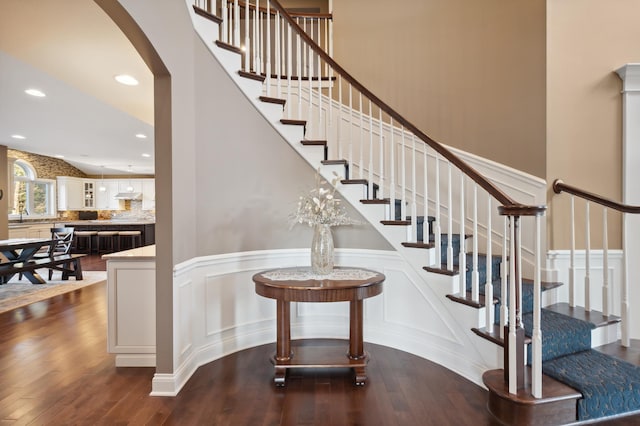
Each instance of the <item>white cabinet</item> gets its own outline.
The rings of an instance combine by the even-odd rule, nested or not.
[[[119,180],[107,179],[96,181],[97,186],[96,193],[96,208],[100,210],[122,210],[124,204],[121,200],[114,198],[119,191]]]
[[[156,328],[155,301],[155,246],[148,246],[121,253],[131,253],[131,256],[117,253],[107,255],[107,335],[108,351],[115,354],[115,364],[119,367],[152,367],[156,365],[156,347],[155,332]]]
[[[9,238],[13,239],[14,238],[27,238],[28,236],[28,226],[21,226],[17,227],[10,227],[9,230],[8,234]]]
[[[50,229],[56,224],[50,223],[46,223],[42,224],[31,225],[25,224],[10,226],[9,229],[9,238],[50,238],[51,234]]]
[[[84,194],[83,179],[71,177],[58,177],[57,180],[58,204],[58,210],[80,210],[84,209]]]
[[[95,186],[94,181],[90,180],[83,180],[83,208],[88,209],[95,209],[95,194],[94,190]]]
[[[142,210],[155,210],[155,179],[142,179]]]
[[[142,193],[142,179],[127,179],[125,180],[119,180],[119,192],[124,193]]]

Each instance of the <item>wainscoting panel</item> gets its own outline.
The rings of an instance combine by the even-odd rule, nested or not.
[[[175,291],[174,320],[175,339],[179,347],[174,356],[174,374],[163,374],[155,376],[152,385],[154,395],[175,395],[199,366],[240,350],[276,341],[276,301],[256,295],[252,278],[254,274],[267,269],[308,264],[308,250],[278,250],[229,254],[192,259],[176,267],[174,273]],[[479,384],[484,370],[498,367],[493,360],[499,360],[499,349],[495,345],[486,354],[476,347],[478,337],[472,335],[459,310],[479,311],[452,302],[444,297],[451,278],[413,270],[396,251],[337,249],[336,264],[373,269],[386,275],[383,293],[364,302],[364,333],[365,341],[397,348],[437,362]],[[293,339],[322,337],[347,339],[349,335],[349,311],[347,302],[333,303],[292,303],[291,334]]]

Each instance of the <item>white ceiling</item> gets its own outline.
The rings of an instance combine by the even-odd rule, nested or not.
[[[14,149],[51,156],[62,155],[66,161],[88,174],[154,174],[153,143],[153,76],[128,40],[104,12],[92,0],[0,0],[0,143]],[[133,75],[141,83],[134,87],[118,84],[113,77],[119,74]],[[46,93],[45,98],[36,98],[23,93],[26,88],[36,88]],[[11,137],[16,133],[27,138],[19,141]],[[138,133],[147,135],[146,139],[135,138]],[[143,153],[152,155],[146,159]]]

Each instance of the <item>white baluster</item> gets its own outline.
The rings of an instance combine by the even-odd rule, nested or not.
[[[623,346],[630,347],[630,327],[629,323],[630,319],[629,294],[629,280],[628,247],[628,243],[627,239],[623,237],[623,273],[621,289],[621,342]],[[627,234],[627,215],[623,215],[623,236]]]
[[[234,40],[233,42],[234,46],[240,47],[240,12],[238,1],[239,0],[234,0],[234,7],[233,11],[234,17]]]
[[[500,337],[504,339],[504,331],[509,313],[508,294],[508,281],[509,271],[506,269],[511,266],[508,261],[507,247],[510,247],[509,237],[507,225],[507,217],[504,217],[503,226],[502,262],[501,263],[501,298],[500,321],[500,328],[499,326]]]
[[[395,178],[395,157],[394,126],[393,119],[391,116],[390,121],[390,126],[391,130],[390,139],[390,150],[389,154],[390,162],[390,195],[390,204],[389,211],[386,218],[388,220],[395,220],[395,187],[396,183]]]
[[[226,43],[228,43],[228,28],[227,30],[228,24],[227,4],[227,0],[223,0],[222,3],[222,7],[221,12],[223,20],[222,24],[222,28],[221,32],[222,36],[222,41]]]
[[[348,147],[349,145],[348,156],[348,161],[350,173],[350,178],[352,179],[354,175],[353,150],[353,124],[354,120],[353,113],[354,115],[353,106],[352,86],[349,82],[349,95],[348,93],[349,101],[349,123],[348,121],[349,130]]]
[[[385,189],[385,180],[384,167],[385,155],[383,135],[383,128],[382,111],[383,110],[379,109],[379,115],[378,119],[379,129],[379,190],[378,199],[385,199],[384,193],[385,195],[384,187]]]
[[[532,393],[535,398],[542,398],[542,343],[541,320],[541,283],[540,260],[541,253],[540,240],[540,228],[541,216],[535,216],[535,227],[534,280],[533,292],[534,298],[533,314],[532,345]]]
[[[265,65],[266,79],[266,92],[267,96],[270,96],[271,90],[271,76],[272,72],[271,65],[271,15],[270,2],[271,1],[267,0],[266,17],[265,15],[266,36],[265,45],[266,53]]]
[[[440,184],[440,165],[439,154],[436,152],[434,156],[435,160],[435,206],[434,211],[435,215],[434,226],[434,241],[436,252],[436,264],[439,269],[442,263],[441,259],[442,255],[441,248],[441,202],[440,195],[441,191]]]
[[[317,134],[320,139],[324,138],[327,139],[327,134],[322,135],[321,132],[324,127],[322,124],[323,123],[322,104],[322,89],[323,87],[321,69],[322,69],[321,58],[319,54],[317,54],[317,67],[318,89],[318,117]]]
[[[287,87],[287,95],[286,99],[287,111],[287,117],[291,119],[291,95],[292,89],[291,78],[293,70],[292,65],[292,53],[293,55],[292,46],[292,28],[291,24],[287,24]]]
[[[303,69],[304,49],[301,45],[301,38],[299,34],[296,34],[296,52],[297,57],[296,61],[298,94],[298,107],[297,118],[302,120],[302,106],[303,102],[302,95],[302,89],[303,87],[302,83],[303,79],[302,77]]]
[[[411,233],[407,237],[409,241],[417,241],[417,192],[416,188],[417,184],[416,176],[417,172],[416,171],[417,167],[416,144],[415,135],[412,134],[412,146],[411,159],[412,179],[411,186],[412,184],[411,215],[411,228],[410,226]]]
[[[359,178],[364,178],[363,161],[363,156],[364,136],[363,134],[364,124],[362,95],[363,94],[359,93],[359,103],[360,125],[359,151],[359,161],[358,165],[359,171]],[[373,194],[368,194],[369,198]]]
[[[459,228],[460,232],[459,241],[459,266],[458,264],[460,279],[460,297],[466,297],[466,264],[465,241],[465,236],[466,232],[465,225],[465,203],[464,180],[464,173],[460,170],[460,221]]]
[[[250,9],[249,7],[250,1],[247,0],[245,4],[245,33],[244,52],[245,64],[244,68],[245,72],[250,72],[251,53],[250,36]]]
[[[513,217],[509,217],[510,222],[509,233],[509,252],[510,256],[509,269],[509,292],[508,296],[509,316],[508,327],[509,331],[508,336],[508,349],[509,357],[508,361],[509,381],[508,386],[510,394],[517,394],[517,373],[518,366],[516,353],[517,355],[516,322],[516,305],[517,301],[516,296],[516,264],[514,259],[516,255],[515,240],[515,225]]]
[[[575,215],[574,206],[575,202],[574,199],[575,197],[571,194],[570,199],[571,230],[570,262],[569,277],[569,304],[572,308],[576,306],[575,299],[575,288],[576,284],[575,279]]]
[[[492,197],[487,193],[487,210],[486,255],[486,273],[485,294],[486,330],[491,332],[494,322],[493,288],[492,271],[493,264],[492,259]]]
[[[310,46],[305,46],[308,53],[308,107],[307,116],[309,120],[307,124],[307,135],[312,135],[312,129],[315,130],[313,124],[313,120],[310,119],[313,117],[313,76],[314,72],[313,59],[313,52]]]
[[[425,144],[423,144],[423,160],[424,164],[423,179],[424,194],[423,213],[424,218],[423,221],[423,235],[422,241],[427,243],[429,242],[428,211],[429,201],[428,178],[428,146]]]
[[[274,22],[274,31],[275,35],[274,46],[275,62],[276,84],[276,97],[279,98],[281,97],[281,76],[282,72],[281,65],[281,49],[282,41],[280,35],[280,15],[279,11],[276,11]]]
[[[369,141],[368,176],[368,189],[369,199],[375,199],[376,195],[373,190],[373,128],[372,107],[372,103],[369,99],[369,109],[368,113],[369,121]]]
[[[339,73],[337,77],[338,83],[338,98],[339,100],[337,104],[338,108],[336,122],[337,120],[337,129],[338,151],[338,159],[344,159],[343,151],[342,138],[342,124],[343,102],[342,77]],[[332,73],[332,69],[330,69],[330,76]]]
[[[590,204],[587,200],[586,204],[585,217],[585,238],[586,242],[585,259],[585,269],[584,292],[584,298],[585,296],[584,307],[585,311],[589,312],[591,304],[590,297],[590,251],[591,247],[590,234]]]
[[[609,314],[609,288],[608,253],[608,221],[607,214],[608,212],[606,206],[603,209],[603,275],[602,298],[602,303],[603,315],[608,316]]]
[[[405,220],[406,216],[406,206],[407,202],[406,197],[407,193],[406,182],[406,172],[405,133],[404,125],[401,129],[401,192],[401,203],[400,220]]]
[[[479,299],[479,288],[480,284],[479,279],[478,254],[478,242],[479,238],[478,231],[478,203],[477,186],[474,182],[473,187],[473,221],[472,242],[473,246],[472,263],[473,267],[472,278],[472,299],[477,302]],[[485,299],[486,304],[491,302]]]
[[[447,185],[448,191],[448,214],[447,247],[447,270],[453,270],[453,246],[452,241],[453,219],[453,197],[452,170],[452,166],[450,162],[448,162],[448,181]]]

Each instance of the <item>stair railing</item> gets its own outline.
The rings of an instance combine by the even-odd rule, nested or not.
[[[609,210],[624,216],[628,214],[640,214],[640,206],[625,205],[567,184],[558,178],[553,184],[553,189],[556,194],[567,193],[570,197],[570,245],[569,288],[569,305],[575,308],[577,287],[575,257],[576,259],[576,224],[575,197],[581,199],[584,204],[584,233],[585,275],[583,283],[584,301],[584,309],[588,312],[592,310],[591,292],[593,272],[591,263],[592,251],[592,230],[598,230],[598,225],[591,222],[591,205],[594,204],[601,209],[602,221],[600,232],[602,247],[602,284],[601,288],[602,306],[602,315],[609,316],[612,312],[612,291],[609,280]],[[621,321],[621,344],[628,348],[630,344],[629,321],[629,292],[627,268],[628,263],[627,254],[623,243],[622,259],[623,265],[623,271],[621,284],[619,305]]]
[[[194,0],[194,9],[206,7],[209,14],[221,14],[221,40],[243,51],[243,71],[265,77],[265,96],[285,99],[284,114],[288,121],[305,124],[305,140],[324,140],[331,155],[345,160],[349,173],[343,183],[365,183],[362,199],[378,201],[388,205],[383,223],[407,225],[407,243],[434,245],[436,257],[436,268],[446,273],[459,273],[459,296],[480,303],[480,286],[484,284],[486,307],[486,329],[493,334],[493,287],[491,275],[481,284],[479,274],[479,247],[486,247],[486,267],[491,274],[493,253],[502,253],[502,263],[509,276],[503,273],[502,298],[504,308],[500,320],[499,333],[505,340],[505,373],[511,394],[524,387],[524,338],[521,307],[523,266],[529,274],[539,277],[540,219],[547,207],[521,205],[445,146],[433,140],[366,88],[337,63],[330,56],[299,23],[275,0],[223,1],[219,7],[204,0]],[[534,396],[541,397],[541,339],[534,336],[533,381]],[[535,300],[534,313],[534,333],[539,333],[540,297]],[[467,267],[466,236],[472,234],[473,240],[470,263]],[[418,216],[424,217],[423,232],[419,239]],[[427,226],[429,216],[434,217],[432,238]],[[504,233],[496,224],[504,220]],[[330,39],[331,28],[329,24],[325,33]],[[471,270],[469,284],[466,277],[467,268]],[[521,228],[526,228],[524,245]],[[455,247],[454,238],[457,233],[459,244]]]

